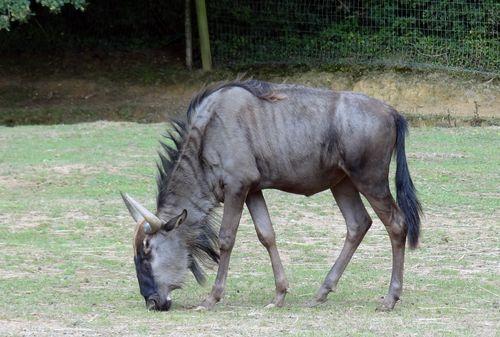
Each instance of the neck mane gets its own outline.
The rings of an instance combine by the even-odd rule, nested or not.
[[[205,282],[205,274],[201,265],[207,266],[219,262],[218,235],[219,223],[216,216],[216,210],[219,205],[204,178],[204,174],[198,160],[199,148],[193,146],[194,142],[189,142],[188,124],[178,121],[171,121],[171,127],[164,135],[164,140],[160,142],[162,149],[159,153],[160,160],[158,164],[157,186],[158,190],[157,199],[157,214],[162,218],[162,213],[169,210],[180,213],[184,207],[189,209],[188,220],[177,229],[178,235],[188,249],[189,253],[189,266],[199,284]],[[173,214],[164,214],[164,220],[169,221],[167,217]]]

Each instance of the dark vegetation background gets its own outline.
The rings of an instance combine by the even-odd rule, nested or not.
[[[418,124],[473,125],[498,124],[500,57],[499,21],[500,2],[493,0],[478,1],[472,0],[401,0],[393,1],[373,0],[311,1],[289,0],[228,0],[206,1],[215,72],[201,73],[198,47],[195,5],[191,0],[191,12],[193,39],[194,71],[188,71],[184,65],[184,0],[157,1],[107,0],[89,0],[83,12],[67,5],[56,15],[32,0],[31,7],[34,14],[26,23],[13,22],[9,31],[0,30],[0,123],[5,125],[78,122],[104,119],[149,122],[164,121],[164,116],[183,113],[190,98],[204,83],[233,78],[240,72],[269,81],[286,81],[341,90],[360,91],[384,100],[393,105]]]
[[[500,69],[500,49],[499,34],[500,2],[493,0],[476,1],[472,0],[372,0],[312,1],[290,0],[237,1],[222,0],[209,2],[209,6],[215,57],[220,64],[286,63],[291,64],[311,63],[316,64],[371,64],[395,66],[409,66],[413,68],[450,68],[461,70],[498,73]]]
[[[280,63],[293,64],[369,64],[447,67],[498,74],[500,70],[500,45],[498,32],[500,25],[500,3],[495,0],[455,0],[447,1],[425,0],[351,0],[333,1],[269,0],[245,1],[220,0],[206,2],[214,57],[218,66]],[[45,7],[32,3],[33,16],[27,24],[14,23],[10,32],[0,31],[0,47],[3,52],[46,52],[95,49],[103,51],[157,49],[168,49],[182,56],[184,45],[184,0],[156,1],[109,0],[103,1],[90,0],[83,12],[66,5],[59,15],[51,14]],[[196,19],[193,2],[193,32],[196,39]]]
[[[64,6],[59,14],[52,14],[47,8],[32,2],[31,6],[35,15],[31,17],[27,23],[14,23],[9,31],[0,31],[0,47],[2,52],[32,52],[77,51],[89,49],[98,49],[103,51],[132,50],[148,48],[178,48],[183,49],[184,27],[184,0],[157,1],[147,0],[142,1],[124,0],[109,0],[101,1],[93,0],[88,2],[85,11],[80,11],[70,6]]]

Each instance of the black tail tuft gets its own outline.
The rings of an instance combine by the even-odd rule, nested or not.
[[[395,154],[397,163],[396,176],[397,202],[404,216],[404,220],[407,227],[408,235],[408,240],[410,248],[416,248],[418,244],[420,231],[420,215],[422,211],[421,205],[416,194],[416,190],[412,181],[407,163],[405,151],[405,138],[408,132],[408,124],[404,117],[397,112],[395,115],[395,121],[397,132]]]

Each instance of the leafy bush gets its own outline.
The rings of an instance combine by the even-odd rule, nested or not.
[[[400,0],[396,1],[376,0],[308,1],[298,0],[206,0],[214,61],[221,66],[263,63],[314,64],[381,64],[426,67],[448,67],[485,72],[500,73],[500,40],[498,35],[500,18],[500,2],[496,0]],[[113,0],[14,0],[0,1],[0,27],[5,27],[13,20],[26,20],[26,23],[10,23],[10,32],[0,30],[0,51],[46,51],[95,48],[104,49],[138,49],[166,47],[176,42],[182,50],[184,27],[184,0],[157,1]],[[85,5],[85,12],[77,10]],[[60,11],[57,16],[52,11]]]
[[[11,0],[7,1],[0,1],[0,29],[9,29],[12,22],[18,21],[25,22],[32,13],[31,6],[30,8],[31,1],[27,0]],[[80,10],[83,10],[85,5],[86,0],[36,0],[37,3],[53,12],[59,12],[62,6],[69,4]]]
[[[493,0],[478,1],[468,0],[438,1],[434,0],[408,0],[392,1],[376,0],[366,1],[356,0],[304,2],[300,0],[278,1],[238,1],[220,0],[209,3],[209,9],[215,60],[219,64],[288,63],[374,63],[399,65],[449,67],[488,72],[500,73],[500,45],[498,33],[500,14],[500,2]]]
[[[63,6],[59,8],[59,12],[56,16],[50,9],[41,5],[50,1],[42,0],[42,4],[32,1],[30,8],[32,14],[27,19],[25,23],[13,22],[10,27],[10,31],[0,30],[0,51],[40,51],[44,52],[58,50],[95,48],[104,49],[139,49],[163,46],[182,38],[184,29],[183,21],[184,5],[184,0],[157,1],[151,0],[136,1],[132,0],[86,0],[85,11],[81,11],[72,6]],[[75,4],[82,0],[52,0]]]

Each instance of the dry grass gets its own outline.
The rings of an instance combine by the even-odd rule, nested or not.
[[[263,308],[273,296],[274,283],[267,254],[258,242],[248,212],[244,213],[231,263],[226,298],[211,312],[198,312],[191,309],[208,293],[209,287],[198,287],[192,279],[174,295],[174,309],[167,313],[147,312],[139,294],[132,261],[131,242],[133,225],[118,195],[118,190],[126,190],[151,207],[154,203],[154,154],[163,125],[100,123],[65,126],[0,128],[0,292],[4,295],[0,307],[0,336],[117,336],[121,335],[212,336],[285,336],[496,336],[499,328],[500,284],[499,194],[499,128],[413,129],[408,150],[411,169],[426,211],[421,248],[408,252],[403,299],[392,313],[375,312],[379,296],[387,291],[391,268],[390,244],[382,224],[376,220],[328,302],[316,308],[305,308],[340,251],[345,232],[344,222],[331,196],[327,192],[308,198],[272,191],[265,192],[278,237],[278,244],[291,286],[285,308],[271,310]]]

